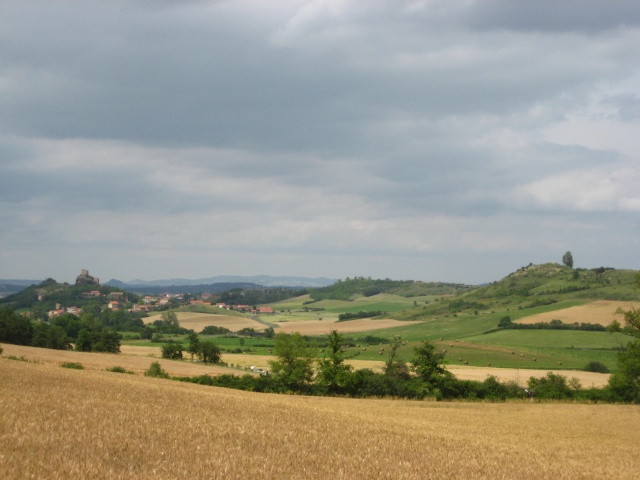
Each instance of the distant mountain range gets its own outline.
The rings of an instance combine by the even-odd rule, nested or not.
[[[313,278],[305,277],[283,276],[270,276],[266,275],[252,276],[235,276],[225,275],[198,279],[189,279],[179,278],[155,280],[150,281],[137,279],[126,282],[115,279],[111,279],[103,285],[125,288],[138,287],[157,287],[207,285],[222,283],[254,284],[266,287],[285,287],[318,288],[327,286],[336,282],[338,280],[321,277]]]

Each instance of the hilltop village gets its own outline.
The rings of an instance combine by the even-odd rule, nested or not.
[[[173,308],[180,305],[190,305],[215,306],[221,309],[253,314],[273,314],[274,310],[270,307],[262,306],[251,306],[247,304],[227,304],[223,302],[212,303],[217,296],[206,292],[199,295],[195,298],[185,294],[165,292],[157,295],[147,295],[141,296],[121,291],[108,291],[100,285],[99,278],[91,276],[88,270],[82,269],[75,282],[76,287],[96,286],[91,290],[80,292],[79,297],[84,300],[89,301],[93,300],[99,303],[102,310],[118,311],[122,310],[132,313],[146,313]],[[80,315],[84,312],[81,306],[60,303],[56,303],[54,308],[48,310],[47,315],[49,319],[66,314]],[[37,292],[38,301],[44,301],[47,294],[46,290],[42,289]]]

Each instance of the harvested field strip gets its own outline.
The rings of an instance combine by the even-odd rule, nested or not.
[[[614,313],[619,307],[626,310],[633,307],[640,308],[640,302],[634,302],[610,301],[601,300],[586,304],[538,314],[519,319],[516,323],[530,324],[542,322],[548,323],[555,319],[560,320],[565,323],[589,323],[607,326],[615,319],[622,323],[622,316]]]
[[[314,320],[282,323],[278,324],[277,333],[292,333],[297,332],[303,335],[322,335],[329,334],[332,330],[336,330],[341,333],[350,333],[372,331],[396,327],[413,325],[423,323],[419,322],[400,321],[391,319],[381,319],[377,320],[367,319],[358,319],[349,321],[339,322],[332,320]]]
[[[508,382],[513,381],[524,387],[532,376],[538,378],[545,376],[551,370],[543,369],[524,369],[506,368],[476,367],[451,365],[446,368],[459,379],[467,380],[484,381],[490,375],[495,377],[502,382]],[[581,383],[584,388],[600,388],[607,385],[610,375],[576,370],[572,371],[566,370],[553,370],[553,373],[567,377],[567,379],[573,378],[577,378]]]
[[[519,478],[637,478],[640,461],[636,451],[640,438],[640,411],[637,406],[515,403],[497,404],[445,403],[380,400],[354,400],[258,394],[99,371],[80,371],[0,359],[0,406],[0,477],[15,479],[28,478],[260,478],[351,479],[374,478],[401,479],[456,478],[474,479]]]
[[[28,361],[57,365],[64,362],[75,362],[80,363],[88,370],[103,370],[115,366],[120,366],[135,373],[142,374],[147,370],[152,362],[158,361],[164,370],[172,376],[194,376],[206,374],[215,375],[226,373],[235,373],[232,369],[204,364],[160,359],[159,355],[152,357],[139,355],[96,353],[68,351],[55,350],[6,344],[1,344],[4,350],[3,357],[14,356],[19,358],[24,356]],[[124,351],[133,347],[123,347]],[[159,348],[155,349],[159,354]]]
[[[197,333],[207,326],[217,326],[227,328],[234,332],[244,328],[253,328],[257,330],[264,330],[267,326],[250,318],[241,316],[227,315],[207,314],[191,312],[177,312],[177,316],[180,326],[187,329],[192,329]],[[144,319],[145,324],[149,324],[162,318],[160,314],[157,314]]]

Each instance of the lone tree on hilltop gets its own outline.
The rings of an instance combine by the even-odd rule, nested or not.
[[[564,265],[570,268],[573,268],[574,263],[573,259],[572,254],[569,250],[562,256],[562,261]]]

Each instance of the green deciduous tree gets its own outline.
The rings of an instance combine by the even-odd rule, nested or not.
[[[0,310],[0,341],[13,344],[24,345],[30,345],[32,340],[33,332],[33,327],[30,319],[15,312],[10,307],[2,307]]]
[[[628,310],[624,310],[618,309],[616,313],[623,314],[624,317],[625,327],[621,328],[619,323],[615,319],[609,327],[611,331],[620,331],[637,339],[629,343],[624,351],[619,353],[618,360],[618,371],[610,377],[609,386],[615,399],[633,402],[640,403],[640,309],[633,307]],[[640,288],[640,271],[635,278],[636,287]]]
[[[183,346],[179,343],[168,343],[162,345],[161,350],[162,354],[162,358],[171,359],[183,359]]]
[[[562,259],[562,263],[566,266],[570,268],[573,268],[574,263],[572,254],[569,250],[563,255]]]
[[[443,367],[444,358],[444,354],[436,351],[436,347],[431,343],[425,340],[422,344],[414,348],[414,357],[411,362],[412,369],[420,379],[428,383],[437,384],[450,373]]]
[[[305,390],[313,379],[313,369],[314,357],[312,349],[309,347],[303,337],[298,333],[290,334],[280,333],[275,336],[275,350],[276,360],[269,362],[273,374],[279,382],[280,381],[284,388],[291,391],[298,392]]]
[[[199,349],[200,345],[200,341],[197,333],[193,332],[188,335],[189,346],[188,344],[187,350],[190,354],[191,356],[192,361],[194,357],[194,356],[198,354]]]
[[[351,366],[345,363],[346,356],[342,348],[344,337],[335,330],[332,330],[327,339],[328,345],[325,351],[325,355],[318,363],[318,383],[322,389],[331,394],[339,393],[343,390],[348,381],[352,370]]]
[[[619,353],[618,362],[618,371],[611,376],[609,380],[609,386],[613,394],[614,399],[631,402],[640,403],[640,339],[628,344],[625,350]]]
[[[385,376],[394,379],[409,379],[409,368],[406,363],[406,362],[398,358],[398,350],[402,345],[401,337],[395,336],[389,348],[389,352],[387,360],[383,369]]]
[[[161,315],[161,319],[170,325],[179,326],[179,324],[176,312],[170,311],[163,311]]]
[[[39,322],[34,325],[34,332],[32,342],[32,346],[51,349],[66,350],[71,348],[71,346],[64,329],[58,326],[53,326],[43,322]]]
[[[210,341],[199,341],[197,356],[205,363],[219,363],[221,359],[221,351],[219,347]]]

